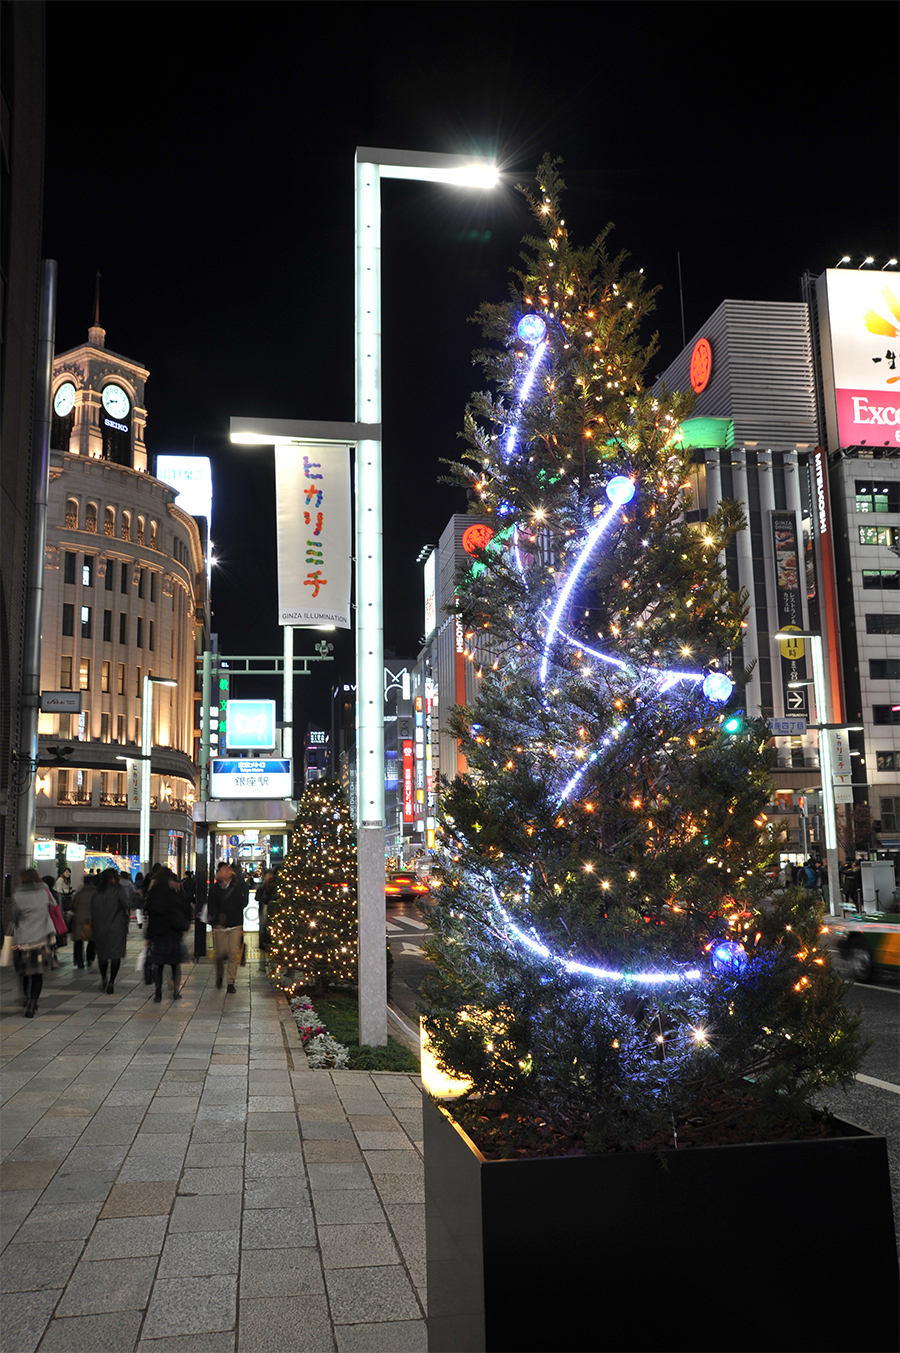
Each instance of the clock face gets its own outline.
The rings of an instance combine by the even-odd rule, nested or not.
[[[130,408],[130,401],[125,391],[115,384],[109,384],[102,390],[102,405],[111,418],[124,419],[128,415]]]
[[[66,417],[71,411],[75,403],[76,391],[74,384],[68,382],[59,387],[54,399],[53,404],[54,412],[61,418]]]

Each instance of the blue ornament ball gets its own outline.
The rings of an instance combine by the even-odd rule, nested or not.
[[[523,316],[517,324],[517,334],[520,340],[530,346],[535,346],[542,341],[545,336],[547,328],[546,323],[540,315],[530,313]]]
[[[606,487],[606,493],[612,505],[623,505],[631,501],[636,491],[634,481],[626,476],[619,475],[611,479]]]
[[[710,955],[710,964],[713,971],[716,975],[723,975],[729,973],[737,976],[744,971],[748,962],[748,956],[743,946],[736,941],[720,940],[714,946]]]
[[[704,679],[702,688],[705,696],[711,701],[718,703],[723,703],[729,699],[734,688],[733,680],[724,673],[720,672],[710,672]]]

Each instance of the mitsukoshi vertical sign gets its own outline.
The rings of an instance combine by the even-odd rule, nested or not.
[[[329,625],[350,629],[350,585],[351,579],[350,458],[347,446],[305,444],[300,446],[280,445],[275,447],[278,568],[278,612],[281,625],[302,626]]]

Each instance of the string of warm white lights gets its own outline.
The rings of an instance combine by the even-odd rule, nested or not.
[[[610,665],[634,670],[637,676],[654,680],[660,698],[681,682],[701,684],[704,695],[713,704],[722,704],[730,698],[734,684],[723,671],[690,672],[641,666],[590,647],[564,629],[564,619],[580,577],[603,539],[637,491],[634,480],[624,475],[613,476],[605,488],[610,505],[591,527],[567,574],[547,623],[539,670],[540,686],[546,691],[553,650],[561,642]],[[703,978],[704,970],[695,966],[653,971],[628,971],[605,968],[557,955],[532,926],[527,931],[518,924],[502,902],[492,881],[490,886],[494,904],[508,934],[529,951],[566,972],[599,980],[629,982],[649,986],[695,981]],[[533,352],[516,400],[516,417],[505,442],[505,459],[509,462],[519,441],[520,425],[541,363],[549,347],[546,322],[541,315],[527,313],[518,322],[517,335]],[[710,965],[715,972],[742,968],[748,960],[743,945],[724,939],[710,948]],[[567,801],[601,752],[596,748],[563,786],[557,804]],[[528,585],[516,528],[513,538],[513,552],[520,575]],[[531,876],[521,882],[522,896],[527,903]],[[624,722],[617,735],[628,725]]]

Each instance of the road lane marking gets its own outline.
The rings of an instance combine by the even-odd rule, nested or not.
[[[866,1084],[892,1092],[896,1094],[900,1095],[900,1086],[872,1077],[857,1072],[855,1079]]]

